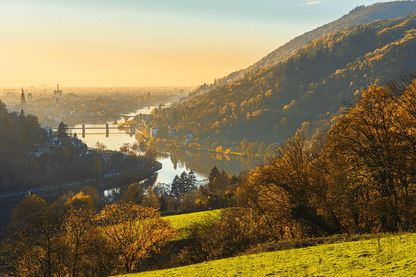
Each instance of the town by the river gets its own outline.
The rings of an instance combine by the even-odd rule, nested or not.
[[[162,168],[156,172],[157,176],[155,184],[161,183],[168,184],[172,181],[175,175],[180,175],[183,171],[188,172],[191,170],[195,172],[198,181],[204,181],[207,177],[212,167],[217,166],[231,175],[237,175],[248,168],[244,166],[245,160],[241,161],[240,157],[233,157],[229,159],[221,155],[205,152],[190,150],[181,150],[175,149],[172,151],[159,151],[157,161],[162,164]],[[79,138],[85,143],[92,148],[99,142],[105,145],[107,150],[112,150],[119,151],[121,146],[125,143],[132,144],[137,142],[137,138],[131,135],[127,132],[123,130],[111,129],[109,136],[106,136],[105,130],[100,130],[94,129],[88,130],[88,128],[100,127],[104,128],[106,124],[85,124],[86,131],[85,138]],[[139,114],[145,114],[150,112],[155,106],[140,109],[128,114],[132,116]],[[116,125],[112,120],[107,122],[110,128],[117,127],[119,123],[125,121],[121,118]],[[81,125],[70,126],[70,127],[81,128]]]
[[[180,176],[183,171],[188,173],[192,170],[195,174],[198,183],[201,184],[205,182],[210,171],[215,166],[230,175],[237,175],[242,172],[250,169],[254,166],[243,157],[232,155],[226,155],[205,151],[199,151],[192,149],[183,149],[175,147],[172,149],[166,148],[162,149],[158,149],[156,160],[159,164],[150,168],[150,173],[153,172],[149,178],[142,180],[153,186],[162,185],[169,190],[170,184],[176,175]],[[155,105],[150,104],[143,107],[143,105],[138,105],[138,109],[122,111],[123,116],[111,120],[102,121],[102,117],[97,117],[97,122],[92,121],[91,117],[87,118],[86,123],[80,124],[69,125],[68,129],[72,134],[77,133],[77,137],[91,149],[96,148],[98,142],[108,150],[115,151],[119,151],[124,144],[128,144],[132,145],[138,141],[137,133],[132,134],[126,130],[118,129],[119,125],[130,119],[140,114],[145,115],[150,114],[153,109],[162,106],[170,106],[175,98],[167,98],[165,102]],[[48,197],[55,198],[63,193],[78,189],[86,184],[90,184],[97,187],[102,197],[109,201],[120,192],[120,181],[124,172],[112,170],[101,177],[107,181],[105,186],[96,185],[94,178],[87,178],[74,180],[24,191],[14,191],[0,195],[0,208],[3,207],[0,217],[0,221],[2,225],[8,222],[13,207],[25,197],[29,193],[33,193],[38,194],[47,199]],[[85,137],[81,135],[81,130],[83,124],[85,131]],[[106,123],[110,129],[107,135],[106,131]],[[58,126],[50,126],[55,129]]]

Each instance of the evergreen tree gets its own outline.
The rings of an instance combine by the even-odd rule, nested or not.
[[[186,182],[186,186],[187,184],[186,190],[187,192],[190,191],[194,190],[196,187],[196,177],[195,173],[191,170],[187,175]]]
[[[168,207],[168,206],[162,194],[159,198],[160,210],[162,212],[167,211]]]
[[[192,171],[188,172],[190,173],[188,175],[184,170],[178,178],[177,174],[171,184],[171,195],[175,196],[176,198],[180,196],[182,194],[186,193],[195,189],[196,179],[195,173]]]
[[[186,193],[187,191],[188,184],[187,181],[188,177],[186,172],[184,171],[183,171],[180,176],[180,190],[181,194]]]
[[[176,175],[173,180],[171,185],[171,189],[170,194],[174,196],[176,199],[181,193],[180,189],[181,183],[180,178]]]
[[[68,126],[62,122],[61,122],[58,127],[57,134],[58,138],[65,138],[69,135],[67,133],[68,127]]]
[[[214,166],[211,170],[211,171],[208,178],[210,183],[212,183],[216,177],[218,177],[220,174],[220,172],[218,168],[216,167],[218,166]]]

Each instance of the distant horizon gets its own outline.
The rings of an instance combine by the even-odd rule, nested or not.
[[[164,86],[89,86],[63,85],[59,84],[60,89],[65,88],[111,88],[115,89],[120,88],[195,88],[198,86],[183,86],[185,85],[171,86],[168,85]],[[13,86],[10,86],[6,87],[0,87],[0,90],[9,89],[20,89],[23,87],[21,86],[17,86],[11,87]],[[42,86],[23,86],[24,89],[29,89],[33,87],[33,89],[44,89]],[[51,87],[48,87],[47,90],[52,90],[57,88],[55,87],[56,88]]]
[[[0,4],[2,31],[1,58],[3,66],[0,72],[0,87],[5,88],[16,88],[55,83],[70,87],[196,87],[250,66],[274,50],[296,37],[339,18],[357,6],[368,6],[381,1],[367,0],[296,0],[288,2],[267,0],[250,0],[242,2],[236,0],[203,2],[187,0],[170,1],[166,0],[121,0],[116,2],[108,0],[95,0],[87,1],[39,0],[35,2],[26,0],[7,0]]]

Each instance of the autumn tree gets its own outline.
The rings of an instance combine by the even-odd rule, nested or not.
[[[105,144],[98,141],[95,143],[95,148],[100,152],[105,150],[106,148],[107,150],[107,146]]]
[[[146,152],[144,156],[148,161],[155,161],[157,157],[157,149],[153,146],[152,145],[150,146],[146,149]]]
[[[265,154],[266,147],[264,143],[265,142],[261,142],[259,146],[257,152],[257,156],[258,154],[260,158],[263,159]]]
[[[135,142],[131,145],[130,150],[135,154],[139,154],[140,150],[140,144],[137,142]]]
[[[69,210],[86,209],[92,211],[90,212],[95,212],[96,210],[95,204],[92,195],[84,193],[83,191],[76,193],[75,193],[71,191],[70,192],[59,197],[58,201],[53,205],[58,206],[61,208],[65,210]],[[91,191],[91,188],[85,191]]]
[[[102,228],[106,244],[118,255],[122,273],[129,273],[135,271],[140,271],[142,262],[151,256],[160,254],[160,249],[171,239],[178,234],[176,230],[170,226],[170,222],[162,219],[160,215],[155,209],[141,206],[130,203],[122,203],[108,205],[98,214],[95,220]]]
[[[62,244],[63,228],[63,213],[59,209],[47,206],[45,201],[34,195],[29,195],[13,209],[12,220],[9,226],[11,233],[10,246],[12,250],[10,261],[13,267],[13,271],[20,276],[63,276],[65,273],[65,268],[61,266],[62,259],[62,254],[65,250],[65,245]]]
[[[82,260],[80,265],[82,268],[82,274],[79,274],[79,276],[92,276],[105,277],[117,274],[121,272],[119,268],[120,266],[118,253],[113,250],[112,245],[107,244],[107,238],[103,234],[101,228],[93,228],[97,225],[93,225],[89,232],[89,239],[85,254],[88,258]]]
[[[199,221],[191,224],[186,229],[190,243],[181,253],[187,264],[199,263],[206,261],[224,258],[236,255],[256,245],[256,246],[274,237],[267,226],[263,216],[251,210],[242,208],[234,208],[230,209],[223,209],[218,216],[211,216],[203,218]]]
[[[128,203],[130,202],[137,205],[141,205],[144,199],[144,191],[143,186],[139,183],[133,183],[128,186],[127,190],[123,192],[120,202],[124,203]]]
[[[124,144],[120,147],[120,151],[123,152],[130,152],[130,151],[132,147],[130,144],[131,143],[122,143]]]
[[[326,180],[314,179],[314,159],[312,150],[306,142],[304,133],[299,131],[277,149],[276,156],[254,169],[244,177],[237,190],[237,205],[252,209],[258,213],[264,215],[269,227],[278,239],[308,236],[317,236],[342,232],[340,227],[337,218],[332,218],[332,214],[325,209],[326,197],[328,193]]]
[[[409,206],[414,192],[411,185],[416,179],[415,164],[412,157],[415,153],[415,121],[412,112],[416,106],[413,98],[416,94],[415,81],[399,95],[387,87],[371,86],[362,92],[357,104],[350,107],[347,114],[340,118],[330,131],[330,142],[333,155],[333,159],[337,158],[344,161],[344,169],[348,177],[348,182],[342,185],[347,186],[347,192],[354,193],[352,206],[359,207],[354,214],[355,224],[362,224],[368,228],[379,228],[384,231],[396,231],[402,228],[408,228],[416,212]]]
[[[68,272],[71,277],[79,276],[81,271],[85,270],[85,264],[92,258],[88,255],[91,242],[94,240],[94,231],[95,227],[93,224],[92,219],[94,214],[90,209],[81,207],[77,209],[71,209],[65,218],[63,226],[65,232],[62,239],[63,242],[68,249],[68,252],[66,256],[65,263]]]
[[[142,136],[139,142],[139,148],[142,153],[146,153],[148,149],[149,145],[148,147],[148,143],[147,140],[143,137]]]
[[[144,196],[143,200],[142,205],[146,207],[150,207],[158,210],[160,207],[159,199],[155,193],[152,187],[152,186],[149,185],[146,190],[146,194]]]
[[[92,186],[84,186],[81,191],[82,191],[84,195],[88,196],[90,200],[92,205],[90,206],[94,207],[93,211],[99,210],[103,207],[104,203],[103,199],[100,196],[99,192],[97,188]]]

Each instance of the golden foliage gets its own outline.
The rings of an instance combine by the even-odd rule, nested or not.
[[[124,203],[120,204],[114,204],[108,205],[96,216],[95,220],[102,228],[107,246],[119,255],[119,261],[123,266],[122,273],[129,273],[140,269],[141,262],[153,254],[157,254],[160,250],[167,242],[179,233],[174,228],[170,226],[170,222],[162,220],[159,213],[155,209],[141,206],[130,203]]]

